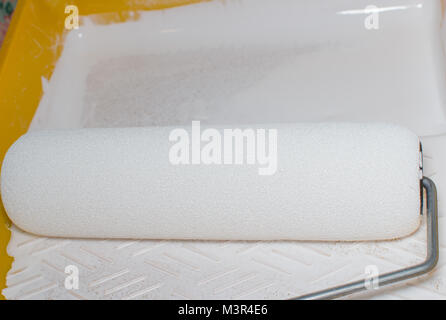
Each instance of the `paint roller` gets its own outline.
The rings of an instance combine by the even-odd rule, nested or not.
[[[315,123],[297,124],[258,125],[234,129],[219,127],[201,129],[193,124],[191,129],[168,127],[102,128],[71,130],[48,130],[29,132],[16,141],[7,152],[1,169],[1,195],[4,206],[11,220],[22,229],[40,235],[62,237],[174,239],[260,240],[293,240],[348,241],[393,239],[410,235],[418,228],[424,208],[427,215],[427,257],[422,263],[378,276],[380,286],[419,276],[433,269],[438,259],[438,240],[436,187],[431,180],[422,176],[422,153],[419,138],[409,130],[396,125],[375,123]],[[361,280],[299,297],[304,299],[335,298],[367,289],[365,282]]]
[[[18,226],[29,232],[46,236],[104,238],[254,240],[378,240],[399,238],[413,233],[419,227],[421,162],[418,137],[407,129],[387,124],[328,124],[301,124],[259,125],[238,129],[242,139],[237,140],[233,130],[229,136],[227,128],[200,128],[198,144],[194,127],[105,128],[30,132],[21,137],[9,150],[4,160],[1,175],[1,193],[4,206],[11,220]],[[212,140],[215,148],[217,137],[219,143],[210,162],[204,159],[206,147]],[[269,162],[256,161],[263,155],[268,155]],[[181,141],[181,133],[192,134]],[[265,134],[261,144],[259,132]],[[208,142],[199,139],[207,135]],[[254,142],[248,140],[250,131]],[[228,140],[232,140],[232,146],[228,147]]]

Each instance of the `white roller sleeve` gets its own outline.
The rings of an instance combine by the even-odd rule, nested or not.
[[[259,165],[203,165],[173,165],[169,160],[169,149],[174,143],[168,140],[172,127],[92,129],[31,132],[21,137],[9,150],[4,160],[1,173],[1,193],[4,206],[13,222],[26,231],[47,236],[117,238],[180,239],[341,240],[374,240],[395,238],[409,235],[418,228],[420,220],[420,169],[419,140],[417,136],[404,128],[386,124],[344,124],[301,124],[256,126],[251,128],[277,129],[277,172],[272,175],[258,175]]]

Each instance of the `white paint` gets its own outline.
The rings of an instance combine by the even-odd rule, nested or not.
[[[199,119],[205,124],[227,124],[324,121],[387,121],[402,124],[422,136],[446,132],[444,59],[439,37],[441,13],[439,1],[420,2],[415,0],[374,1],[379,17],[379,30],[366,30],[364,20],[369,13],[363,9],[372,3],[364,0],[356,1],[353,8],[350,1],[302,0],[281,0],[280,6],[274,1],[243,0],[205,3],[143,13],[140,21],[98,27],[86,18],[82,27],[68,35],[64,50],[40,105],[36,119],[48,116],[50,127],[173,125],[184,125]]]

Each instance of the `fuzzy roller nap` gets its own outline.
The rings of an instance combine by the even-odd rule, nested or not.
[[[110,238],[255,240],[373,240],[397,238],[408,235],[416,230],[420,221],[420,157],[418,136],[403,128],[385,124],[284,124],[264,127],[277,129],[277,171],[271,175],[259,175],[258,165],[219,165],[174,165],[168,160],[171,143],[168,136],[174,128],[166,127],[38,131],[25,134],[10,148],[3,163],[1,175],[1,195],[7,213],[15,224],[26,231],[47,236]]]

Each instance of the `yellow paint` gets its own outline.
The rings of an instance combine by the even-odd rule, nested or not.
[[[127,21],[130,17],[129,11],[142,10],[153,10],[164,9],[176,6],[200,2],[206,0],[106,0],[19,0],[7,34],[0,52],[0,161],[1,163],[7,150],[16,139],[26,132],[43,93],[41,82],[42,77],[49,79],[54,69],[55,64],[62,51],[63,36],[68,32],[64,29],[65,21],[65,6],[70,5],[76,5],[79,9],[80,16],[94,14],[101,14],[94,19],[99,23],[110,23]],[[10,268],[13,259],[7,255],[6,249],[10,236],[9,226],[10,222],[1,203],[0,206],[0,290],[5,287],[6,274]],[[137,13],[132,19],[138,18]]]

